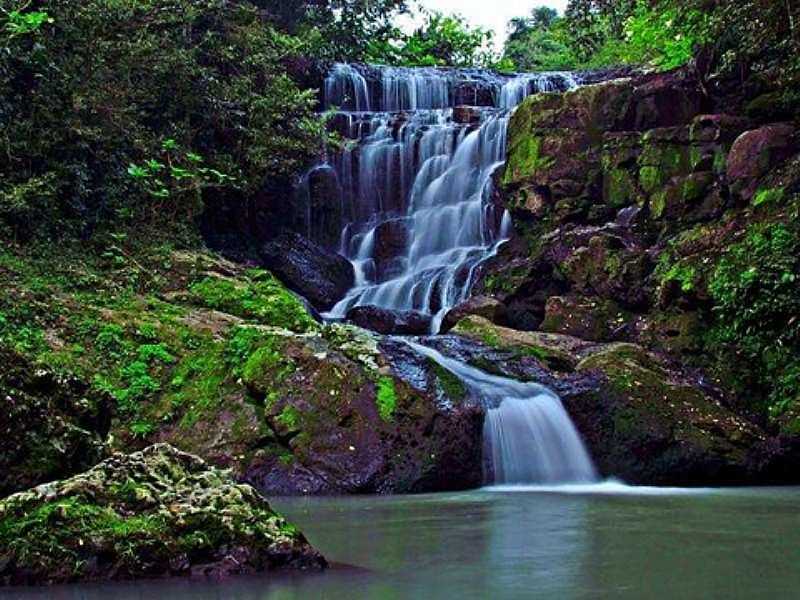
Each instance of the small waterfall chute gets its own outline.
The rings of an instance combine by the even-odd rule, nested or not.
[[[486,419],[484,424],[485,476],[486,483],[495,485],[570,484],[593,483],[598,481],[598,475],[579,433],[557,395],[543,386],[488,374],[462,362],[445,356],[433,349],[408,340],[409,345],[417,352],[433,360],[456,376],[469,387],[486,408]]]

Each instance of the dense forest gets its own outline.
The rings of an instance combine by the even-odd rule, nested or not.
[[[186,574],[200,564],[231,573],[286,567],[324,569],[325,559],[259,495],[433,492],[479,487],[487,477],[481,434],[488,411],[475,392],[488,376],[542,385],[560,396],[602,475],[653,485],[797,483],[800,477],[800,10],[793,0],[570,0],[565,13],[535,5],[509,22],[505,41],[460,15],[420,8],[409,0],[0,0],[0,401],[0,542],[0,585]],[[362,178],[351,189],[364,190],[370,143],[383,133],[398,150],[375,169],[390,187],[416,193],[406,179],[430,132],[441,126],[460,145],[474,133],[481,148],[480,187],[469,194],[497,223],[480,261],[472,264],[459,301],[394,313],[378,303],[325,319],[371,276],[358,251],[347,256],[343,164]],[[372,268],[379,278],[414,258],[414,206],[401,199],[357,224],[376,226]],[[418,107],[397,92],[399,77],[417,78],[416,100],[441,92],[446,104]],[[433,334],[415,353],[390,334]],[[456,191],[464,178],[442,167],[438,175]],[[311,231],[318,210],[324,232]]]

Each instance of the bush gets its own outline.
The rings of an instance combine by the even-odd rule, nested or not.
[[[0,78],[0,120],[7,125],[0,140],[0,220],[19,238],[37,233],[89,235],[98,225],[111,222],[144,222],[160,225],[190,222],[206,201],[218,194],[246,197],[272,180],[290,180],[316,156],[324,129],[316,114],[315,90],[301,91],[288,75],[284,64],[304,48],[299,40],[275,31],[251,3],[219,0],[155,0],[144,2],[40,0],[34,10],[23,11],[18,0],[0,1]]]
[[[753,225],[745,239],[730,248],[718,265],[711,279],[709,289],[715,304],[715,324],[711,334],[712,347],[717,349],[720,364],[734,364],[735,385],[757,400],[762,397],[773,416],[777,416],[800,398],[800,296],[796,293],[800,277],[800,227],[796,224],[773,223]]]

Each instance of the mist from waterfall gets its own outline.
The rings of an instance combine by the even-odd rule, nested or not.
[[[512,109],[531,93],[569,89],[577,85],[572,75],[564,73],[530,74],[508,77],[477,70],[420,68],[360,67],[337,63],[325,81],[325,106],[336,111],[337,128],[351,143],[332,157],[326,167],[336,172],[342,228],[337,250],[355,265],[356,286],[325,316],[343,319],[353,307],[372,305],[397,311],[416,311],[432,316],[431,332],[437,333],[446,312],[469,297],[479,266],[497,252],[499,245],[510,235],[510,217],[494,198],[493,176],[505,160],[508,125]]]

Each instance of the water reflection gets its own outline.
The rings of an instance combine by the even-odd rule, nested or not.
[[[437,599],[598,598],[790,598],[800,589],[800,492],[799,488],[715,491],[698,491],[625,488],[612,494],[613,484],[599,484],[582,490],[555,488],[521,491],[479,491],[457,494],[375,498],[278,499],[273,504],[296,522],[323,553],[340,565],[323,574],[304,574],[234,578],[222,583],[162,581],[133,584],[63,586],[50,589],[1,591],[0,598],[72,600],[140,600],[156,598],[214,600],[399,599],[412,598]]]

